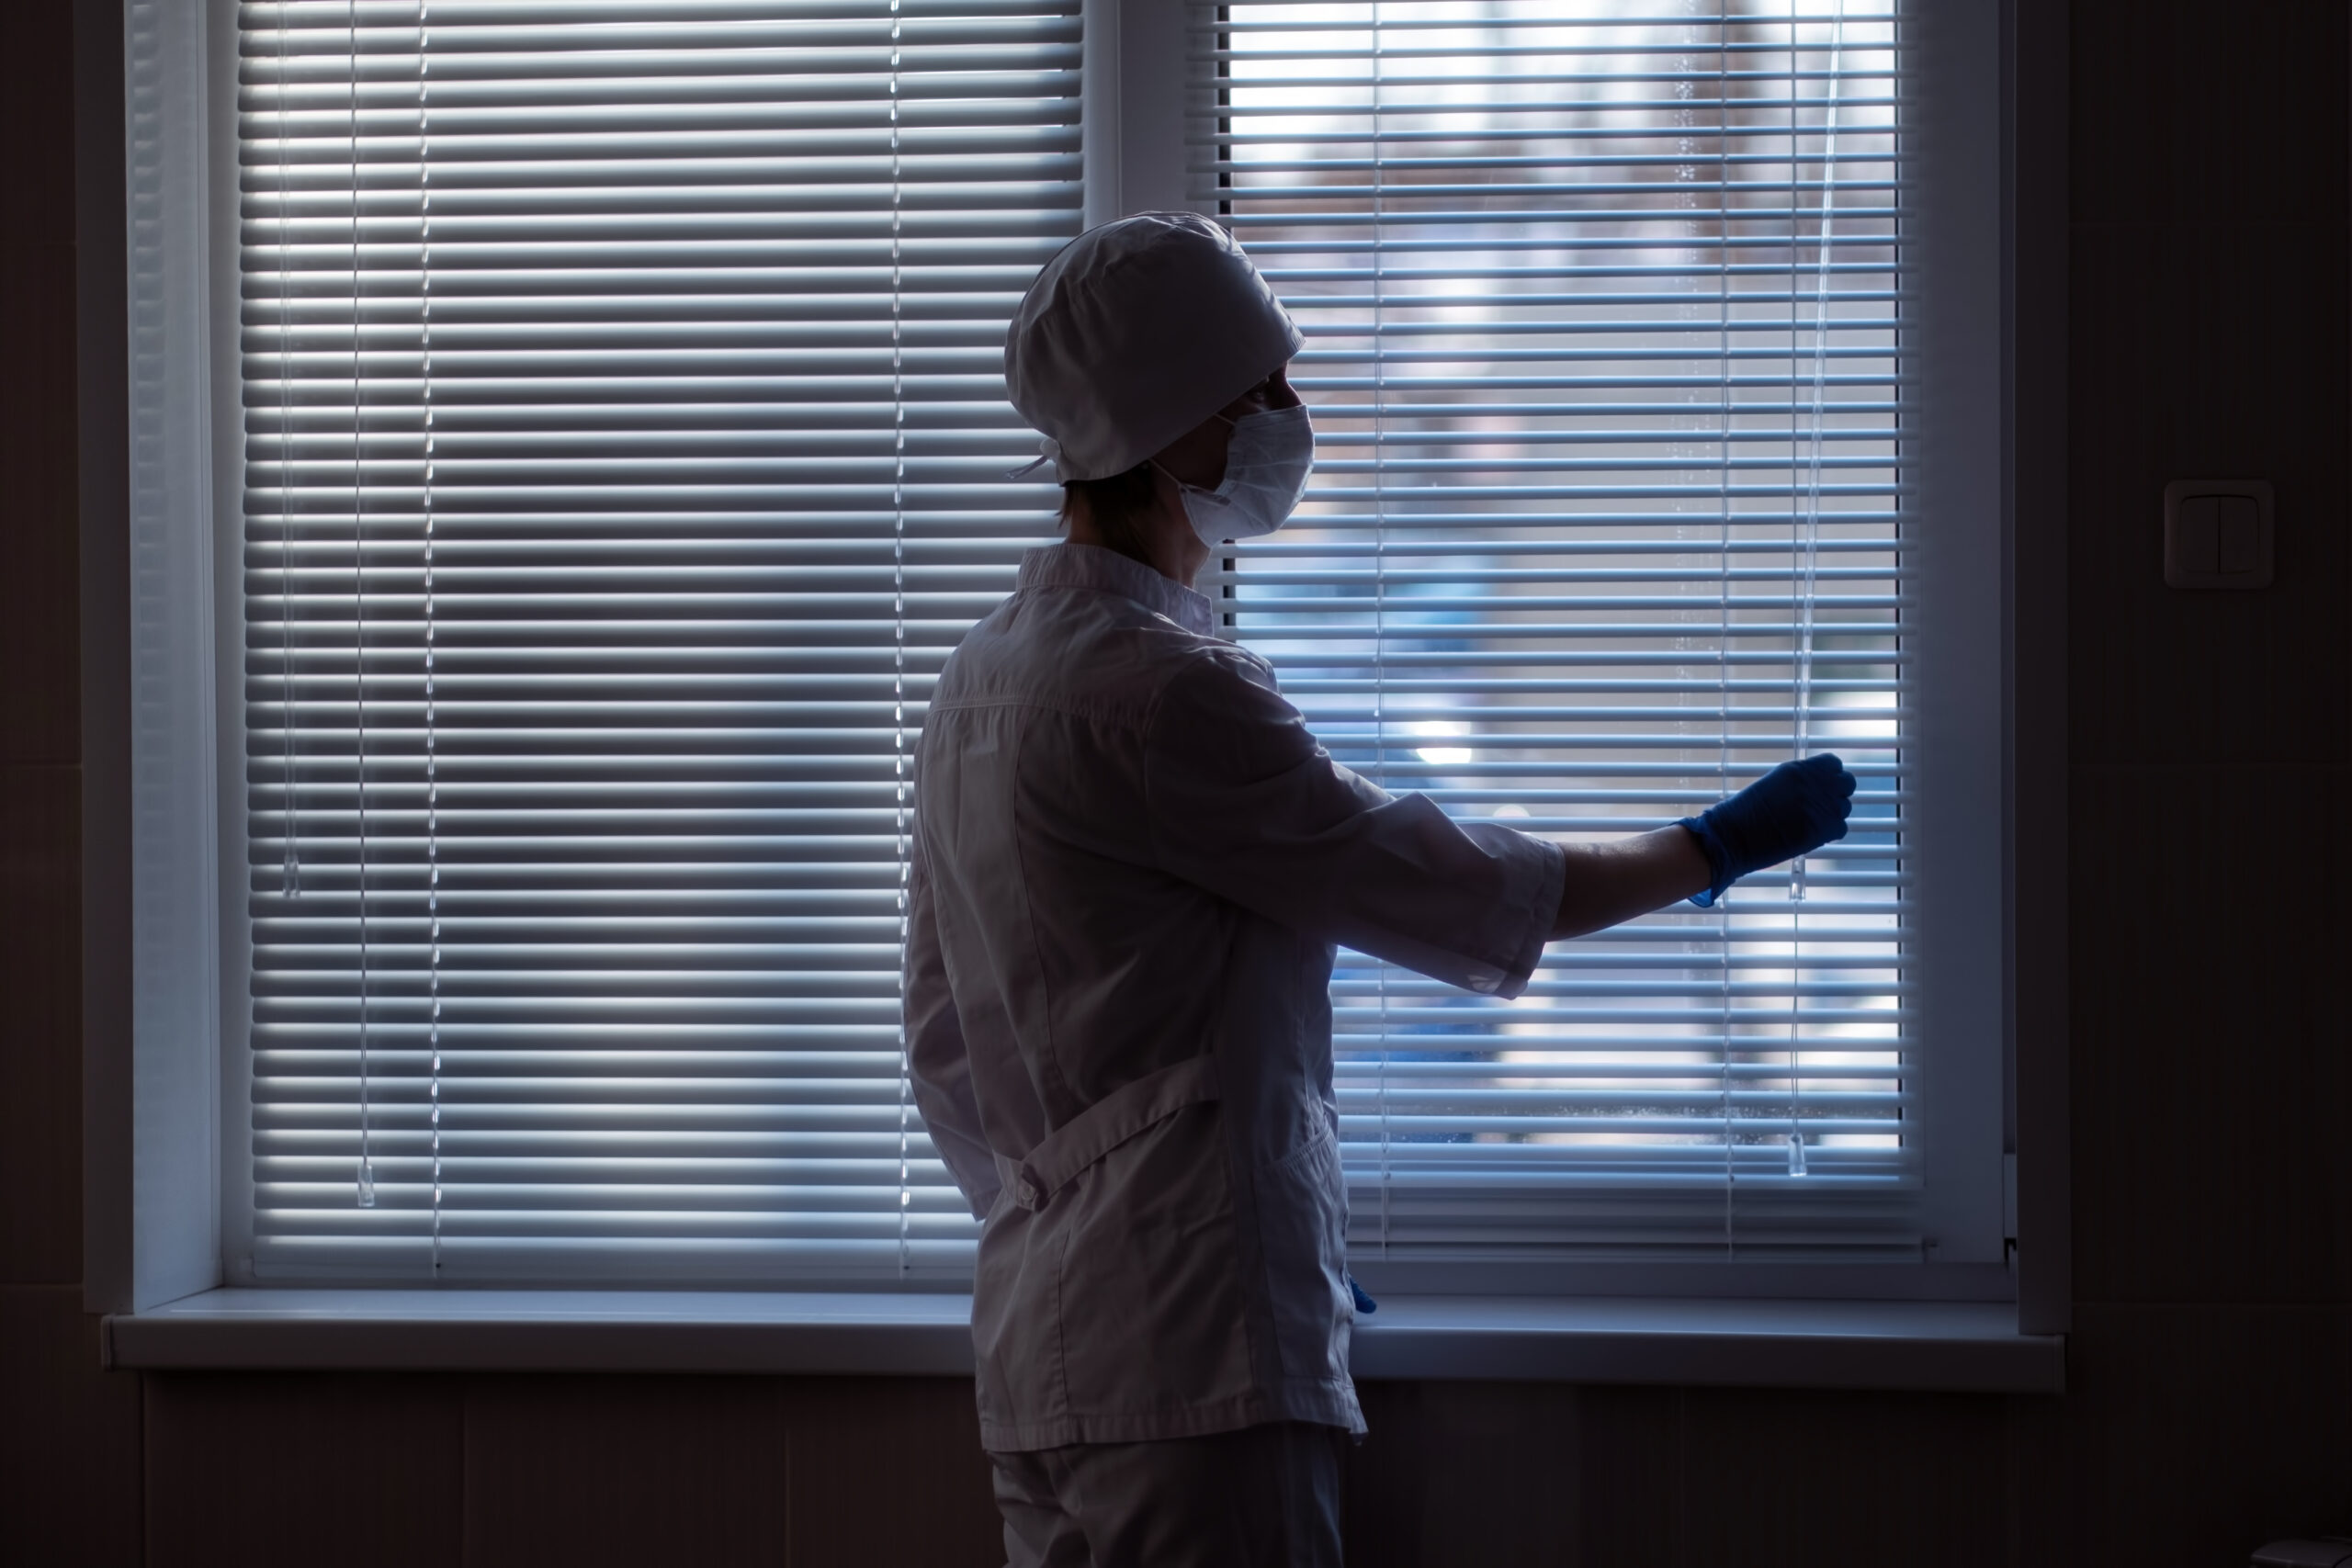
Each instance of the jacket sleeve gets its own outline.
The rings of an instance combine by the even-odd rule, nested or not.
[[[1148,827],[1155,857],[1169,873],[1293,928],[1482,994],[1512,997],[1524,990],[1555,918],[1566,857],[1555,846],[1495,823],[1456,823],[1424,795],[1392,795],[1332,761],[1277,689],[1271,670],[1241,649],[1205,649],[1163,688],[1147,725],[1144,764]]]
[[[914,1101],[933,1143],[977,1218],[985,1216],[995,1202],[1001,1185],[992,1154],[985,1141],[965,1038],[949,985],[938,929],[927,858],[919,818],[910,835],[909,919],[902,975],[902,1004],[907,1061]]]

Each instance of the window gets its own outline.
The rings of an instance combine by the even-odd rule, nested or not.
[[[1344,762],[1538,833],[1618,833],[1692,811],[1793,750],[1841,750],[1865,782],[1853,837],[1790,874],[1553,952],[1526,999],[1500,1005],[1350,959],[1335,982],[1355,1255],[1374,1285],[1979,1294],[2002,1291],[2000,1191],[1996,253],[1987,199],[1991,27],[1973,4],[1391,0],[1187,7],[1184,53],[1080,82],[1118,0],[712,0],[712,4],[262,0],[233,11],[235,188],[214,189],[220,290],[234,295],[233,407],[215,416],[242,639],[219,746],[243,931],[225,951],[224,1228],[232,1282],[960,1282],[976,1236],[900,1082],[896,990],[907,759],[939,663],[1051,529],[1051,487],[1006,478],[1035,448],[1001,398],[1002,327],[1031,273],[1102,206],[1082,134],[1110,105],[1128,164],[1182,149],[1192,184],[1123,205],[1191,204],[1231,221],[1308,333],[1295,376],[1319,421],[1318,479],[1293,527],[1222,562],[1211,589]]]
[[[253,1267],[255,1279],[721,1280],[958,1276],[977,1231],[924,1137],[901,1080],[896,995],[910,756],[929,683],[963,629],[1010,590],[1018,550],[1048,533],[1051,487],[1003,479],[1035,447],[1003,400],[1002,328],[1028,278],[1080,226],[1077,0],[491,6],[248,4],[239,24],[240,264],[247,577],[244,717],[252,962]]]
[[[1233,633],[1266,653],[1337,757],[1394,789],[1424,789],[1453,811],[1570,837],[1641,830],[1702,807],[1788,755],[1836,750],[1861,779],[1849,837],[1793,866],[1747,879],[1712,910],[1683,906],[1589,940],[1554,945],[1524,997],[1498,1003],[1359,959],[1334,982],[1355,1257],[1400,1260],[1918,1258],[1925,1236],[1916,904],[1940,892],[1919,875],[1915,712],[1938,678],[1918,635],[1921,262],[1905,23],[1894,0],[1693,5],[1237,0],[1216,10],[1213,79],[1194,98],[1195,200],[1227,218],[1309,336],[1293,377],[1318,417],[1317,485],[1291,529],[1236,551],[1224,584]]]

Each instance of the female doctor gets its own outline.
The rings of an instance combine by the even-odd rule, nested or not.
[[[1612,843],[1559,846],[1492,823],[1455,823],[1422,795],[1391,795],[1329,759],[1259,657],[1218,637],[1212,604],[1191,586],[1215,544],[1275,530],[1300,499],[1312,462],[1310,417],[1284,377],[1302,337],[1250,262],[1220,226],[1191,213],[1147,213],[1089,230],[1046,265],[1015,314],[1005,355],[1012,403],[1040,431],[1064,488],[1068,543],[1027,554],[1012,597],[972,630],[944,668],[920,740],[904,998],[914,1095],[933,1141],[983,1225],[972,1311],[979,1414],[1012,1563],[1097,1568],[1338,1564],[1341,1445],[1364,1428],[1348,1369],[1355,1297],[1346,1273],[1328,987],[1338,943],[1487,996],[1519,995],[1547,942],[1595,931],[1690,896],[1709,902],[1740,875],[1842,838],[1853,780],[1830,755],[1786,764],[1699,818]]]

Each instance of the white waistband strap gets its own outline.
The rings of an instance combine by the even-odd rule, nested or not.
[[[1006,1190],[1022,1206],[1034,1210],[1043,1207],[1056,1190],[1124,1143],[1185,1107],[1219,1099],[1213,1055],[1203,1055],[1154,1072],[1109,1094],[1050,1134],[1019,1162],[999,1153],[995,1160]]]

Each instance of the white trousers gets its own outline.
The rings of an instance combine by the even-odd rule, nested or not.
[[[1334,1427],[1279,1422],[1198,1438],[1118,1444],[1090,1444],[1024,1452],[991,1452],[995,1493],[1003,1518],[1009,1568],[1340,1568],[1340,1472],[1347,1434]]]

